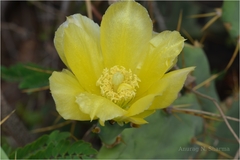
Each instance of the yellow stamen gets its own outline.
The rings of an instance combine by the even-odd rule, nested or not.
[[[126,108],[128,103],[135,97],[136,93],[136,88],[139,87],[138,82],[140,82],[140,79],[136,76],[138,75],[133,74],[131,70],[127,70],[122,66],[115,66],[109,69],[107,68],[104,69],[102,74],[101,76],[98,80],[96,84],[96,85],[100,87],[102,96],[103,96],[109,99],[116,104],[124,108]]]

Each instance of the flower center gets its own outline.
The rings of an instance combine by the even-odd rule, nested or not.
[[[136,93],[136,88],[139,87],[138,82],[140,82],[140,79],[136,76],[138,75],[133,74],[131,70],[127,71],[123,66],[115,66],[111,68],[110,69],[106,68],[103,70],[102,74],[98,80],[96,84],[96,85],[100,87],[102,96],[103,96],[109,99],[116,104],[122,107],[122,108],[126,108],[126,105],[135,97]]]

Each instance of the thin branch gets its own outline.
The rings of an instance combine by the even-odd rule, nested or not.
[[[52,130],[59,128],[60,128],[73,122],[71,121],[67,121],[54,125],[42,128],[40,128],[30,131],[33,133],[37,133],[44,132]]]
[[[224,70],[223,71],[213,75],[199,84],[192,89],[195,90],[196,90],[200,88],[206,84],[210,83],[212,81],[224,73],[226,73],[231,66],[235,59],[238,53],[239,47],[239,43],[237,43],[236,47],[232,56],[228,64]]]
[[[236,57],[238,53],[240,42],[239,44],[240,37],[239,39],[233,54],[228,64],[224,70],[225,73],[229,68],[230,68]]]
[[[90,133],[92,133],[94,128],[96,127],[95,123],[93,126],[89,128],[85,134],[83,135],[82,140],[87,141],[88,141],[90,140],[90,136],[89,138]]]
[[[196,144],[202,147],[207,148],[221,155],[222,156],[223,156],[227,158],[232,159],[233,157],[224,152],[223,152],[220,150],[219,150],[216,148],[212,146],[205,143],[199,141],[195,138],[192,138],[192,143]]]
[[[216,16],[214,16],[211,20],[207,22],[201,30],[202,31],[206,30],[209,26],[215,22],[219,17],[217,14]]]
[[[212,12],[208,13],[202,14],[192,15],[188,17],[190,18],[201,18],[206,17],[215,16],[218,14],[215,12]]]
[[[24,67],[31,70],[39,72],[47,73],[48,74],[52,74],[53,71],[47,70],[42,69],[29,66],[25,65]]]
[[[234,157],[234,160],[238,160],[238,159],[240,155],[240,147],[239,149]]]
[[[4,119],[0,121],[0,125],[2,125],[6,120],[10,118],[10,116],[16,111],[14,110],[9,114],[4,118]]]
[[[88,18],[93,19],[92,12],[91,1],[89,0],[85,0],[87,9],[87,12]]]
[[[192,89],[195,90],[196,90],[209,83],[218,77],[221,73],[217,73],[219,74],[215,74],[210,77],[197,85]]]
[[[29,143],[35,139],[35,135],[34,137],[27,129],[23,123],[16,114],[12,114],[1,126],[3,131],[4,131],[10,135],[16,142],[17,146],[23,146]],[[13,109],[8,103],[5,99],[1,92],[1,114],[4,118],[5,117],[11,113]]]
[[[183,111],[184,113],[184,111],[188,112],[197,113],[208,115],[215,117],[219,117],[217,118],[221,117],[221,115],[212,113],[210,112],[202,111],[202,110],[188,109],[182,109],[174,107],[173,108],[174,110]],[[234,121],[240,122],[240,120],[236,118],[232,117],[226,116],[226,120],[227,119]]]
[[[218,105],[217,101],[213,98],[203,94],[197,91],[190,89],[191,91],[197,95],[210,100],[213,102],[219,111],[221,116],[226,124],[230,131],[233,135],[239,144],[240,144],[240,140],[230,125],[220,106]]]
[[[190,42],[194,45],[194,43],[195,43],[193,39],[188,32],[184,29],[182,29],[183,32]]]
[[[180,31],[181,27],[182,19],[182,11],[181,9],[179,16],[177,27],[177,29],[175,30]]]

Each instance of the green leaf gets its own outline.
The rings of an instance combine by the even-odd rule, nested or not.
[[[28,89],[44,87],[49,85],[49,81],[48,80],[51,74],[51,71],[41,68],[43,67],[38,66],[35,64],[21,64],[19,63],[8,68],[3,66],[1,66],[2,79],[3,79],[10,82],[20,82],[19,87],[21,89]]]
[[[96,154],[98,152],[94,149],[93,149],[89,143],[82,141],[72,142],[70,138],[70,133],[66,132],[53,131],[50,135],[44,135],[35,141],[29,144],[22,148],[20,148],[13,152],[10,156],[10,158],[14,158],[16,154],[16,159],[35,159],[64,158],[68,157],[75,158],[73,157],[80,159],[82,156],[89,157]]]
[[[6,155],[9,155],[13,150],[12,146],[11,148],[10,146],[6,140],[6,139],[3,135],[1,138],[1,147],[3,151],[4,151]]]
[[[32,143],[27,145],[23,148],[20,148],[13,152],[10,156],[10,158],[14,158],[15,156],[15,154],[17,154],[17,158],[21,158],[30,157],[30,156],[35,154],[43,149],[43,147],[46,143],[47,139],[48,141],[48,137],[49,136],[45,135],[41,137]]]
[[[52,132],[49,136],[48,143],[52,143],[57,144],[58,142],[67,138],[70,137],[70,133],[66,132],[62,132],[60,135],[58,131],[54,131],[56,132]]]
[[[122,133],[122,138],[125,143],[121,143],[118,145],[110,149],[103,146],[99,152],[98,158],[103,159],[115,159],[119,158],[124,159],[124,158],[133,159],[141,158],[145,159],[166,158],[189,158],[194,156],[198,152],[194,151],[185,152],[181,150],[184,148],[192,147],[191,139],[197,135],[202,131],[202,127],[203,123],[201,118],[190,115],[184,114],[177,114],[168,115],[161,110],[160,110],[155,113],[146,119],[149,123],[138,128],[125,129]],[[175,104],[192,104],[191,109],[201,109],[194,94],[188,94],[176,100]]]
[[[70,148],[65,147],[68,146],[72,145],[71,144],[71,142],[70,141],[62,140],[61,141],[60,140],[57,146],[57,147],[52,148],[52,156],[54,157],[58,157],[58,156],[60,152],[62,156],[65,156],[67,153],[69,149]]]
[[[8,157],[2,148],[1,146],[1,153],[0,151],[1,155],[1,159],[3,159],[8,160],[9,158]]]

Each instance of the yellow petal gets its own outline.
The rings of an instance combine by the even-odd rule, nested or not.
[[[154,113],[155,113],[155,110],[147,110],[143,112],[132,117],[141,118],[145,118],[149,116]]]
[[[79,107],[82,111],[83,112],[90,115],[91,119],[91,120],[95,117],[99,118],[99,120],[103,125],[106,120],[110,120],[113,119],[117,117],[123,116],[126,112],[124,109],[120,108],[120,107],[109,100],[103,97],[88,93],[81,93],[76,97],[76,101],[79,105]]]
[[[104,60],[105,66],[109,68],[117,64],[123,66],[127,69],[132,69],[133,73],[135,70],[137,65],[142,58],[142,61],[145,54],[148,48],[148,43],[152,36],[152,22],[145,8],[139,4],[133,1],[121,1],[115,3],[110,6],[103,17],[100,30],[101,30],[101,44]]]
[[[136,103],[133,103],[129,109],[128,109],[126,114],[125,117],[130,117],[141,113],[146,110],[151,106],[154,99],[156,95],[157,94],[150,94],[152,95],[148,95],[144,97],[143,97],[135,102]]]
[[[64,52],[64,48],[62,47],[64,47],[63,42],[64,33],[64,29],[68,26],[68,22],[67,21],[62,24],[60,26],[55,33],[54,42],[55,47],[61,59],[65,65],[69,68]]]
[[[165,75],[164,76],[159,82],[154,84],[149,90],[149,92],[154,93],[160,93],[158,97],[157,95],[154,101],[153,102],[153,103],[149,109],[159,109],[167,107],[173,103],[173,102],[177,97],[179,92],[182,88],[189,72],[193,71],[195,67],[189,67],[187,68],[186,68],[170,72]]]
[[[164,31],[159,34],[151,39],[150,44],[151,44],[150,51],[139,72],[138,76],[141,80],[140,87],[138,91],[138,96],[140,96],[146,92],[152,84],[156,83],[165,73],[167,71],[171,68],[176,61],[175,62],[176,57],[180,54],[184,45],[184,38],[176,31],[171,32],[169,31]]]
[[[98,25],[88,18],[79,14],[74,14],[74,15],[67,17],[67,21],[66,21],[61,25],[59,27],[55,33],[54,42],[55,47],[61,59],[68,68],[69,68],[64,52],[64,30],[68,27],[69,23],[72,23],[76,25],[82,30],[86,31],[91,37],[100,43],[99,40],[100,30]]]
[[[79,82],[84,88],[87,92],[94,93],[99,93],[100,88],[96,86],[96,83],[102,72],[103,68],[103,66],[101,52],[99,44],[99,35],[92,35],[92,30],[95,26],[92,21],[92,27],[89,25],[80,27],[72,23],[69,24],[64,33],[64,51],[67,61],[68,64],[70,68],[77,78]]]
[[[125,119],[121,119],[121,121],[125,121],[126,123],[131,122],[137,124],[142,124],[149,123],[145,120],[143,119],[149,116],[155,112],[155,110],[147,110],[137,115],[130,117],[125,117]]]
[[[131,122],[135,124],[140,124],[138,125],[149,123],[147,121],[142,118],[134,117],[130,117],[129,116],[128,121],[125,122]]]
[[[82,92],[83,92],[83,88],[80,85],[75,77],[71,72],[67,70],[63,70],[62,72],[53,72],[53,73],[49,79],[50,85],[50,90],[56,105],[56,109],[61,116],[65,119],[78,120],[90,120],[90,116],[89,115],[84,113],[80,110],[78,105],[75,101],[75,97]]]

